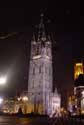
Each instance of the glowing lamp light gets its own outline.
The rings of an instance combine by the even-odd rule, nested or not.
[[[28,97],[26,96],[24,96],[23,99],[23,101],[28,101]]]
[[[19,101],[22,99],[20,97],[16,99]]]
[[[7,79],[5,78],[7,77],[0,77],[0,85],[4,85],[5,84]]]
[[[3,98],[0,97],[0,104],[4,103],[3,102]]]
[[[82,66],[84,64],[80,63],[76,63],[76,66]]]
[[[82,95],[84,98],[84,91],[82,91]]]

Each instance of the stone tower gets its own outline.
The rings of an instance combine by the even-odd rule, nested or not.
[[[31,112],[33,112],[43,114],[48,114],[49,111],[48,110],[50,106],[50,96],[52,92],[52,51],[51,46],[52,48],[50,37],[45,34],[45,29],[43,21],[43,16],[41,13],[41,19],[40,21],[38,35],[36,40],[36,38],[34,34],[33,35],[31,43],[31,54],[30,58],[29,73],[28,90],[28,96],[31,107]]]
[[[80,63],[76,63],[74,66],[74,80],[77,79],[80,74],[84,74],[84,71],[83,62],[78,62]]]

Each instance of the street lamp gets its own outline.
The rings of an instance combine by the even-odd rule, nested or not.
[[[3,98],[0,97],[0,106],[3,102]]]
[[[0,85],[4,85],[6,83],[7,79],[6,77],[0,77]]]
[[[28,97],[26,96],[25,96],[21,99],[24,101],[28,101]]]

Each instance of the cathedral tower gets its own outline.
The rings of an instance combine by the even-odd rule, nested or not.
[[[33,35],[31,43],[31,53],[30,60],[29,73],[28,90],[28,96],[29,100],[31,103],[31,112],[34,112],[42,114],[48,113],[48,111],[50,104],[50,94],[52,91],[52,48],[51,50],[52,45],[50,37],[45,34],[45,29],[43,21],[43,15],[41,15],[41,18],[39,26],[38,38],[36,40],[36,38],[34,34]]]
[[[74,80],[77,79],[80,74],[84,74],[84,68],[83,70],[84,66],[83,68],[83,62],[79,62],[81,63],[76,63],[74,66]]]

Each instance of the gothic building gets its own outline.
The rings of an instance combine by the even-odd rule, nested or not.
[[[84,74],[84,69],[83,62],[78,62],[80,63],[76,63],[74,66],[74,80],[76,80],[80,74]]]
[[[60,96],[56,90],[53,94],[52,90],[52,86],[53,84],[52,79],[53,74],[52,73],[52,43],[50,37],[45,34],[45,29],[43,21],[43,15],[41,15],[41,19],[40,21],[38,35],[36,40],[36,38],[34,34],[31,42],[31,54],[30,58],[29,73],[28,90],[28,99],[31,106],[31,112],[33,112],[43,114],[51,114],[60,109],[60,100],[61,102]]]

